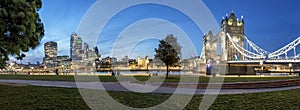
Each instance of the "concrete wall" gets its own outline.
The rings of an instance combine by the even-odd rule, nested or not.
[[[246,65],[227,65],[226,69],[227,71],[226,75],[255,75],[256,73],[254,69],[256,66]]]

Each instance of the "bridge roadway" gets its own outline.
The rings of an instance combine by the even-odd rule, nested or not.
[[[228,64],[256,64],[260,65],[261,62],[263,62],[263,64],[291,64],[289,63],[294,64],[300,64],[300,59],[293,59],[291,60],[248,60],[234,61],[228,61]]]

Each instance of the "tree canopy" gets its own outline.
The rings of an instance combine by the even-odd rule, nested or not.
[[[160,59],[160,60],[164,62],[167,67],[167,79],[169,75],[169,66],[173,66],[179,62],[180,58],[178,53],[174,47],[170,44],[164,40],[160,40],[159,48],[155,49],[156,54],[155,57]]]
[[[181,53],[182,46],[177,42],[177,38],[172,35],[174,34],[170,34],[166,36],[168,37],[165,38],[166,43],[167,42],[175,49],[181,59],[182,54]]]
[[[24,52],[28,52],[30,50],[28,49],[33,49],[40,44],[40,41],[44,35],[44,27],[39,16],[38,11],[42,6],[42,1],[40,0],[1,0],[0,5],[0,68],[4,68],[4,67],[9,59],[9,56],[13,56],[17,58],[18,60],[22,60],[23,57],[25,57]]]

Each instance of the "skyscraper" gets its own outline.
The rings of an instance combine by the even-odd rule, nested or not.
[[[88,54],[89,50],[89,46],[85,41],[84,43],[84,47],[83,52],[84,50],[83,54],[83,58],[86,59],[90,58],[89,57],[89,52]]]
[[[43,63],[48,66],[52,66],[51,67],[55,66],[55,65],[57,58],[57,43],[52,41],[48,42],[44,44],[44,49],[45,55]]]
[[[73,34],[71,35],[70,50],[70,54],[72,61],[78,61],[82,60],[83,56],[82,53],[83,55],[83,51],[82,47],[83,41],[81,37],[80,38],[78,34]]]

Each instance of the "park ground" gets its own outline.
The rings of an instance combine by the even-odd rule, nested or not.
[[[31,76],[25,75],[16,75],[6,74],[2,74],[1,76],[0,74],[0,79],[7,79],[26,80],[33,80],[60,81],[75,81],[75,79],[73,75],[58,75],[60,76],[52,75],[29,75]],[[266,81],[279,80],[283,80],[300,78],[300,77],[295,76],[293,77],[226,77],[224,78],[224,82],[243,82],[260,81]],[[119,81],[115,78],[117,77],[107,76],[98,76],[101,82],[117,82]],[[175,83],[180,81],[180,76],[172,76],[169,78],[165,79],[165,82],[175,82]],[[208,83],[210,79],[210,77],[206,77],[200,76],[198,80],[199,83]],[[146,81],[151,77],[147,76],[134,76],[137,80],[142,81]],[[193,76],[188,76],[186,77],[195,78],[194,76]],[[84,74],[83,76],[79,76],[81,77],[85,77]],[[129,77],[127,76],[120,76],[123,77]],[[92,76],[86,76],[87,78]],[[85,81],[89,81],[88,79]],[[163,76],[162,78],[164,78]]]
[[[0,103],[1,109],[13,109],[17,110],[24,109],[76,109],[80,110],[89,109],[89,108],[85,103],[79,93],[77,89],[68,88],[46,87],[41,87],[24,85],[6,84],[2,84],[0,87]],[[294,90],[278,91],[274,92],[254,93],[246,94],[224,95],[219,95],[216,100],[213,104],[210,109],[232,109],[236,110],[249,109],[275,109],[280,110],[285,109],[289,110],[300,109],[300,89],[296,89]],[[141,108],[154,106],[163,102],[168,99],[172,95],[168,94],[144,93],[123,92],[109,91],[109,93],[114,99],[123,104],[129,106]],[[0,75],[0,79],[11,79],[40,80],[63,81],[74,81],[74,76],[35,76],[13,75]],[[299,78],[297,77],[275,77],[261,78],[257,77],[255,78],[225,78],[225,82],[236,82],[259,81],[280,80],[284,79]],[[194,95],[192,99],[185,109],[198,109],[200,103],[203,95]],[[108,76],[104,77],[100,77],[100,81],[113,82],[117,80],[113,77]],[[168,82],[177,82],[178,77],[173,77],[166,81]],[[206,82],[210,78],[205,78],[201,77],[199,82]],[[136,78],[142,81],[147,79],[150,77],[138,77]]]

